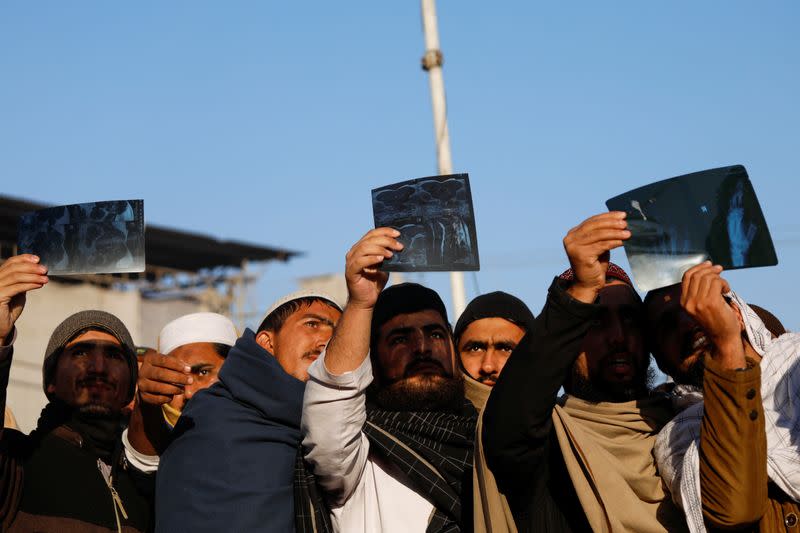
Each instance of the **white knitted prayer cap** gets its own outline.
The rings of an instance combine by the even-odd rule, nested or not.
[[[323,291],[312,289],[302,289],[281,297],[272,304],[267,311],[259,324],[263,323],[274,311],[283,305],[292,301],[305,298],[313,298],[325,300],[333,304],[338,309],[342,311],[342,306],[335,297]]]
[[[221,314],[206,312],[201,312],[182,316],[168,323],[160,332],[158,342],[158,352],[164,354],[168,354],[173,350],[183,345],[200,342],[217,343],[229,346],[233,346],[238,338],[238,334],[234,325],[231,320]]]

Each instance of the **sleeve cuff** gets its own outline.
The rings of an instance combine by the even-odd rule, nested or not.
[[[4,345],[0,344],[0,361],[6,360],[13,352],[13,345],[16,339],[17,333],[16,327],[13,327],[11,334],[11,339],[8,345]]]
[[[129,464],[138,470],[144,473],[153,473],[157,471],[160,461],[160,457],[157,455],[154,456],[143,454],[134,449],[130,443],[128,437],[128,429],[126,428],[122,434],[122,441],[125,451],[126,458]]]
[[[550,287],[548,293],[549,302],[554,306],[567,313],[583,320],[587,320],[592,319],[596,314],[599,307],[595,304],[588,304],[580,301],[572,297],[567,291],[569,287],[569,282],[556,277]]]
[[[326,385],[334,386],[340,388],[351,388],[361,390],[365,390],[372,381],[373,377],[370,357],[369,353],[359,367],[354,370],[338,375],[330,372],[325,364],[326,350],[311,364],[308,370],[309,376],[313,379]]]
[[[760,383],[761,379],[760,365],[750,358],[746,359],[747,365],[747,369],[728,369],[724,368],[716,361],[711,357],[706,357],[704,363],[706,375],[710,374],[716,380],[734,384],[746,384]]]

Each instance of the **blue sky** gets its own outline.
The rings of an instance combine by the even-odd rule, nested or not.
[[[269,265],[254,297],[261,307],[293,288],[298,277],[342,270],[346,250],[372,225],[370,188],[437,173],[428,83],[419,63],[423,48],[419,2],[351,2],[178,1],[172,2],[4,2],[0,4],[0,193],[55,204],[144,197],[147,222],[228,238],[304,251],[306,255],[285,265]],[[733,286],[747,299],[771,309],[792,329],[800,328],[796,274],[800,257],[796,164],[800,142],[799,5],[795,2],[552,2],[439,0],[438,7],[455,171],[470,172],[483,270],[466,278],[468,295],[502,289],[522,297],[538,314],[551,278],[567,265],[560,241],[569,228],[604,208],[605,199],[653,180],[739,162],[747,167],[771,227],[780,262],[778,267],[728,273]],[[448,301],[447,274],[428,274],[412,277],[439,289]],[[620,250],[613,259],[627,264]]]

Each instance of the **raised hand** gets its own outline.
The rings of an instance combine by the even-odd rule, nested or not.
[[[379,267],[384,260],[392,257],[395,252],[402,250],[403,246],[396,238],[400,236],[400,232],[391,228],[377,228],[365,234],[349,251],[346,256],[345,276],[349,295],[348,306],[364,309],[371,309],[376,303],[378,296],[385,286],[389,277],[388,273],[380,271]]]
[[[37,256],[29,254],[21,254],[10,258],[0,265],[0,344],[6,344],[16,321],[22,313],[25,304],[27,291],[42,288],[49,280],[46,274],[47,268],[40,264]]]
[[[184,386],[192,383],[191,368],[178,358],[160,354],[154,351],[150,351],[145,356],[139,371],[138,383],[139,398],[143,403],[151,405],[162,405],[170,402],[174,396],[184,394]]]
[[[594,215],[569,231],[563,240],[563,244],[576,279],[568,291],[575,298],[587,303],[593,303],[599,292],[605,285],[611,250],[620,246],[632,235],[627,228],[626,213],[617,211]]]
[[[721,277],[722,267],[707,261],[688,270],[683,276],[681,291],[681,304],[684,309],[701,327],[715,348],[712,352],[712,357],[719,358],[728,368],[741,368],[745,366],[743,342],[741,338],[742,327],[739,316],[723,295],[731,291],[728,282]]]

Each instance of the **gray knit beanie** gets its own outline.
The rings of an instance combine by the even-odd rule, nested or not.
[[[52,382],[58,359],[65,345],[79,333],[87,329],[97,329],[107,332],[117,338],[123,347],[130,371],[130,386],[128,400],[132,399],[135,392],[138,370],[135,345],[128,330],[119,318],[109,313],[98,310],[86,310],[71,315],[55,328],[47,345],[43,367],[43,386],[48,399],[53,399],[47,391],[47,386]]]

